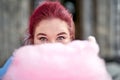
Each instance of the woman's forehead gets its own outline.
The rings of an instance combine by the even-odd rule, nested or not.
[[[60,32],[70,32],[68,30],[68,26],[66,22],[62,20],[58,19],[54,18],[56,19],[49,19],[43,20],[39,23],[38,24],[36,27],[35,32],[35,33],[38,32],[36,33],[42,32],[40,33],[50,32],[54,33],[55,32],[59,33]]]

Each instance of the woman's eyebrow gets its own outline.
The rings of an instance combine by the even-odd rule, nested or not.
[[[62,32],[60,33],[58,33],[57,36],[62,35],[66,34],[65,35],[68,33]]]
[[[38,33],[37,36],[41,35],[46,36],[48,36],[44,33]]]

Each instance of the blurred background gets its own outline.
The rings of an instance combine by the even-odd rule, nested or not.
[[[81,39],[79,40],[87,39],[89,35],[95,36],[98,43],[100,47],[100,57],[104,59],[106,63],[106,67],[108,71],[113,78],[113,80],[120,80],[120,0],[58,0],[56,1],[60,1],[73,15],[73,18],[75,23],[76,29],[76,39]],[[0,0],[0,67],[2,67],[5,62],[12,54],[15,50],[16,49],[23,45],[23,40],[25,36],[25,32],[27,27],[28,27],[28,21],[30,16],[32,12],[40,2],[45,1],[43,0]],[[56,0],[51,0],[51,1],[55,1]]]

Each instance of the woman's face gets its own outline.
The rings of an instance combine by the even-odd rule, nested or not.
[[[62,20],[57,18],[52,18],[54,19],[47,19],[43,20],[39,23],[38,24],[36,27],[34,35],[34,44],[38,44],[49,43],[54,43],[59,42],[65,44],[70,42],[71,40],[70,33],[68,29],[69,26],[68,26],[66,22]]]

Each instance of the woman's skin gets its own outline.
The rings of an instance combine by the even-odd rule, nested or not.
[[[70,31],[69,33],[68,27],[69,27],[67,23],[64,21],[60,19],[56,18],[51,18],[53,19],[45,19],[40,22],[36,25],[34,36],[34,44],[38,44],[49,43],[54,43],[59,42],[65,44],[71,42]]]

